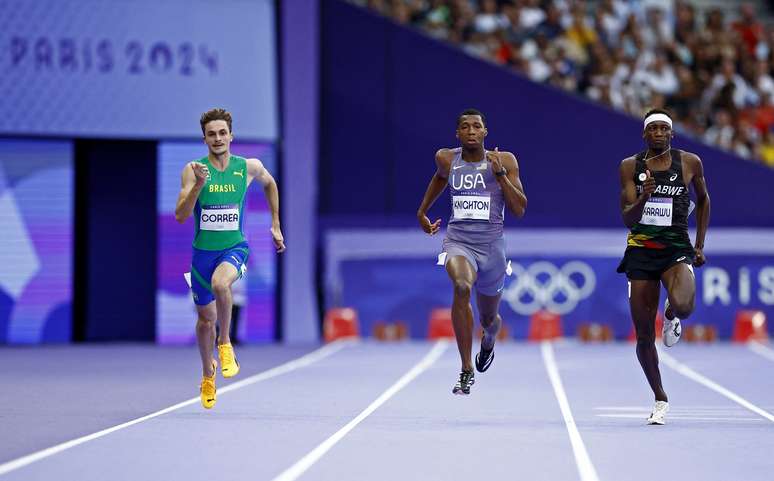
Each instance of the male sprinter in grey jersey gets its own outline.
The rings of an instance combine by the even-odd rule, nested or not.
[[[487,133],[483,114],[475,109],[467,109],[458,117],[456,133],[462,147],[452,149],[442,148],[435,155],[436,171],[430,182],[417,213],[418,220],[423,230],[432,236],[440,230],[441,218],[432,223],[427,216],[427,212],[448,184],[451,191],[452,211],[441,256],[453,285],[452,320],[462,364],[459,378],[453,389],[453,394],[468,395],[475,380],[471,358],[473,329],[473,316],[470,301],[472,286],[476,286],[477,304],[484,334],[476,361],[476,369],[480,372],[486,371],[493,361],[495,340],[502,322],[498,309],[507,268],[503,235],[504,204],[518,218],[524,216],[527,200],[520,180],[517,160],[511,152],[486,151],[483,144]]]
[[[655,396],[655,406],[648,420],[649,424],[663,425],[668,408],[668,400],[662,386],[655,343],[655,317],[658,309],[661,283],[668,293],[664,308],[663,342],[668,348],[678,342],[681,334],[680,320],[688,317],[694,309],[695,283],[692,265],[698,267],[704,264],[703,246],[709,220],[710,204],[701,160],[693,153],[671,148],[672,131],[672,119],[666,111],[654,108],[645,114],[643,136],[648,149],[622,161],[619,168],[621,187],[620,199],[623,221],[630,230],[624,257],[618,268],[618,272],[625,273],[629,281],[629,302],[637,338],[636,354]],[[689,184],[693,186],[697,200],[697,227],[695,243],[692,247],[688,232],[687,219],[691,209],[688,188]]]

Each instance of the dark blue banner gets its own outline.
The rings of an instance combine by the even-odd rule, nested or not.
[[[610,325],[617,338],[626,338],[632,329],[628,298],[628,284],[625,276],[616,272],[625,241],[614,232],[576,234],[587,246],[582,248],[562,246],[561,241],[570,235],[563,233],[507,234],[508,254],[513,272],[506,280],[502,296],[501,315],[515,337],[526,338],[530,316],[542,308],[561,314],[565,335],[573,336],[581,323],[594,322]],[[428,319],[432,308],[451,306],[452,287],[444,267],[436,265],[435,253],[440,252],[440,238],[393,231],[382,234],[345,232],[329,237],[328,282],[328,306],[349,306],[358,309],[363,333],[369,334],[374,323],[403,321],[409,326],[411,337],[420,338],[426,336]],[[749,255],[734,253],[734,242],[743,246],[747,231],[724,234],[719,232],[710,237],[715,247],[707,250],[708,264],[696,270],[696,309],[685,325],[702,324],[716,326],[720,337],[730,338],[737,311],[747,309],[760,309],[768,315],[770,332],[774,318],[774,252],[763,244],[748,244]],[[765,240],[771,235],[758,232],[756,236]],[[662,288],[660,310],[667,296]]]

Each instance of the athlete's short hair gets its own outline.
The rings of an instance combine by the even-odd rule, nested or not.
[[[200,124],[203,134],[205,134],[205,125],[211,121],[220,120],[224,120],[227,124],[230,133],[232,130],[232,117],[230,113],[224,109],[220,108],[214,108],[203,113],[200,119]]]
[[[469,108],[460,113],[457,119],[456,125],[458,128],[460,124],[463,116],[473,115],[477,115],[481,117],[482,123],[486,124],[484,116],[479,110],[471,108]]]
[[[673,119],[673,117],[671,113],[667,110],[659,108],[655,108],[648,110],[643,117],[643,122],[648,117],[653,114],[663,114],[667,116],[671,119]]]

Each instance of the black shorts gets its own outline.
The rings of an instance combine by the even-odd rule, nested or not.
[[[676,264],[681,263],[693,265],[695,253],[692,248],[677,248],[655,249],[639,247],[630,247],[626,249],[625,254],[618,267],[617,272],[626,274],[627,278],[631,280],[660,280],[662,274],[667,270]]]

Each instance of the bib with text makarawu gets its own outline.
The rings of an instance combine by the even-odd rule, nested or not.
[[[672,226],[673,203],[673,199],[668,197],[652,197],[646,202],[640,222],[641,224],[659,226]]]

